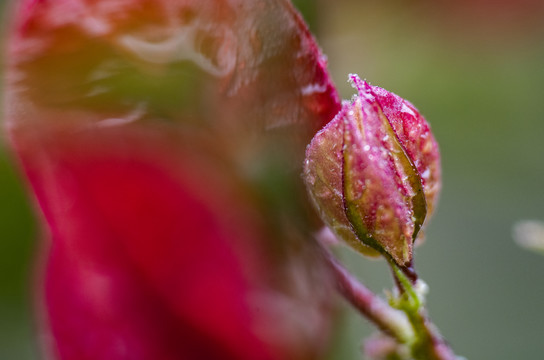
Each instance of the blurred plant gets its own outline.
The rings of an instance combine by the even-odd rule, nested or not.
[[[513,229],[513,236],[516,243],[522,247],[535,252],[539,253],[544,254],[544,222],[536,220],[525,220],[515,223]]]
[[[332,303],[329,277],[318,259],[316,245],[306,241],[316,220],[306,209],[306,199],[300,173],[306,144],[314,133],[339,110],[339,99],[326,71],[322,55],[300,17],[288,2],[136,0],[116,1],[27,1],[18,2],[8,45],[5,100],[6,123],[12,143],[41,210],[47,233],[47,258],[38,290],[43,296],[42,324],[47,354],[60,359],[313,359],[323,356],[330,330]]]
[[[374,359],[455,359],[454,355],[429,321],[423,305],[424,286],[412,267],[413,246],[426,215],[432,212],[440,184],[439,151],[426,123],[413,106],[397,96],[352,77],[359,94],[352,102],[341,105],[321,52],[299,15],[287,0],[246,1],[118,0],[88,2],[83,0],[52,1],[22,0],[16,4],[8,42],[5,101],[5,122],[14,149],[43,216],[46,260],[40,275],[40,315],[46,354],[56,359],[319,359],[325,355],[334,313],[332,290],[334,286],[384,332],[367,342],[367,355]],[[390,264],[398,288],[387,304],[352,277],[330,253],[321,236],[315,242],[312,234],[322,225],[309,206],[301,174],[306,143],[338,113],[334,119],[311,141],[304,169],[305,181],[324,222],[340,237],[362,253],[382,254]]]

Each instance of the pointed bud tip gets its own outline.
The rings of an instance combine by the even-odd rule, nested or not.
[[[348,78],[348,82],[351,86],[357,90],[357,94],[353,95],[353,102],[359,98],[365,101],[370,102],[375,102],[375,95],[372,87],[365,79],[361,79],[358,74],[349,74]]]

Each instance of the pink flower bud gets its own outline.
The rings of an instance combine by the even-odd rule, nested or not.
[[[380,253],[390,257],[401,266],[409,265],[412,259],[412,248],[427,214],[432,213],[440,186],[440,163],[438,147],[426,121],[410,103],[383,89],[371,86],[352,74],[350,78],[359,93],[351,102],[344,103],[342,109],[332,121],[314,137],[307,150],[304,174],[310,194],[324,221],[338,236],[363,253],[373,255]]]

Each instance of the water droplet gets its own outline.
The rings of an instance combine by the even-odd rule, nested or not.
[[[315,176],[311,173],[308,173],[305,179],[308,185],[313,186],[315,185],[316,180]]]
[[[428,167],[421,175],[422,178],[424,179],[428,179],[430,175],[430,170]]]
[[[324,187],[320,189],[320,191],[315,195],[318,197],[325,200],[331,198],[333,194],[328,187],[324,186]]]

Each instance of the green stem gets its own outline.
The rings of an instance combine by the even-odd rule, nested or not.
[[[422,304],[420,297],[415,290],[412,282],[391,258],[387,260],[391,268],[395,278],[398,284],[400,284],[401,289],[399,289],[401,293],[402,306],[408,308],[402,311],[416,311],[421,308]]]
[[[331,270],[339,293],[354,306],[357,310],[386,334],[408,348],[411,360],[459,360],[428,318],[424,306],[423,295],[418,293],[417,287],[418,283],[417,276],[411,267],[408,274],[391,259],[387,260],[391,267],[394,278],[399,288],[399,297],[391,300],[391,306],[371,291],[349,272],[334,256],[327,247],[322,236],[318,236],[318,241],[324,258]]]
[[[413,284],[403,271],[393,261],[389,261],[393,273],[397,282],[402,288],[401,293],[395,303],[395,307],[404,312],[408,318],[413,328],[415,335],[413,341],[409,346],[412,357],[417,360],[454,360],[458,359],[435,327],[430,321],[427,315],[423,304],[422,295],[419,295]]]

